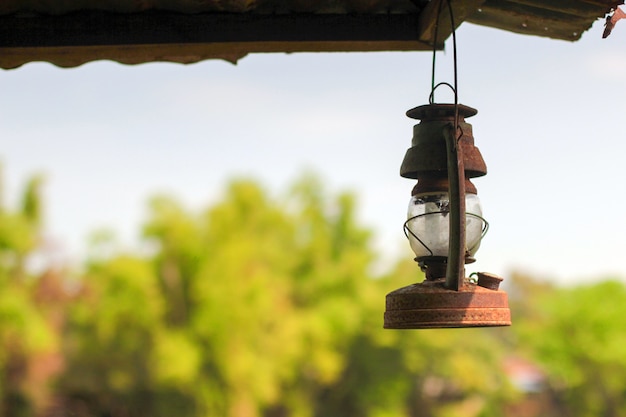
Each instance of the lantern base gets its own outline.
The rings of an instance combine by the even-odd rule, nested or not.
[[[401,288],[390,293],[386,297],[386,311],[384,315],[384,329],[415,329],[481,327],[507,326],[511,325],[511,320],[507,294],[503,291],[497,289],[489,289],[473,283],[467,282],[457,291],[445,289],[445,279],[437,279],[411,285]]]

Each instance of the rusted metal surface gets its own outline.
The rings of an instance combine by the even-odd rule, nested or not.
[[[448,166],[446,144],[444,133],[445,126],[454,123],[454,104],[430,104],[416,107],[406,112],[408,117],[422,121],[413,128],[412,146],[407,150],[399,172],[402,177],[415,179],[422,178],[447,178],[447,172]],[[478,148],[474,144],[473,132],[471,124],[465,122],[465,118],[477,114],[477,110],[467,106],[459,105],[459,124],[462,135],[459,142],[462,149],[465,177],[470,178],[486,175],[487,168]]]
[[[482,272],[477,273],[478,278],[477,282],[479,286],[489,289],[494,290],[498,290],[500,285],[503,280],[502,278],[494,274]]]
[[[511,324],[510,312],[506,293],[499,290],[500,277],[487,273],[478,273],[477,283],[465,278],[464,264],[475,261],[466,245],[466,191],[475,194],[476,190],[469,178],[486,174],[486,166],[479,150],[475,147],[471,126],[464,119],[477,114],[477,110],[467,106],[451,104],[430,104],[409,110],[406,116],[422,120],[414,129],[412,146],[407,152],[401,168],[401,175],[419,181],[413,190],[414,196],[446,192],[449,198],[449,210],[446,214],[449,227],[448,250],[447,256],[421,256],[415,259],[426,276],[425,282],[401,288],[388,294],[386,298],[386,311],[384,317],[384,327],[390,329],[405,329],[506,326]],[[412,231],[412,236],[422,242]]]
[[[420,181],[416,184],[412,190],[411,195],[415,195],[424,193],[439,192],[447,192],[449,188],[449,182],[447,178],[435,177],[429,177],[425,178],[420,178]],[[477,190],[475,186],[468,177],[464,179],[466,193],[477,194]]]
[[[464,146],[458,146],[459,142],[457,132],[459,124],[456,119],[454,124],[449,124],[444,132],[447,154],[448,170],[447,174],[450,185],[448,193],[450,202],[449,225],[449,246],[445,285],[447,289],[459,291],[464,285],[464,270],[466,247],[466,225],[465,180],[466,174],[464,170]],[[459,115],[458,106],[455,106],[455,120]]]
[[[401,288],[388,294],[386,298],[386,311],[384,317],[384,327],[388,329],[417,329],[507,326],[511,325],[511,319],[507,295],[504,291],[488,289],[469,282],[456,291],[445,288],[445,279],[433,281],[426,281]]]

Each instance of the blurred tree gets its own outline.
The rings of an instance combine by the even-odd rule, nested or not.
[[[54,352],[56,348],[56,335],[49,320],[45,317],[35,298],[37,286],[37,281],[27,273],[26,263],[27,257],[37,249],[40,239],[40,218],[41,202],[39,190],[41,183],[41,177],[35,177],[28,182],[22,200],[30,202],[17,210],[12,210],[4,205],[0,207],[0,416],[30,416],[40,404],[40,395],[48,381],[35,381],[31,376],[30,372],[35,361],[43,355]]]
[[[140,259],[119,255],[102,263],[92,262],[86,274],[81,294],[70,307],[68,326],[64,339],[64,348],[67,363],[65,372],[59,383],[59,388],[68,403],[72,404],[72,413],[81,416],[101,415],[105,409],[115,416],[136,415],[146,413],[150,415],[161,415],[152,412],[153,374],[147,359],[153,349],[163,315],[163,302],[157,282],[148,263]],[[77,409],[85,409],[87,414],[80,414]]]
[[[520,336],[519,344],[544,365],[548,372],[550,384],[557,393],[562,415],[577,417],[603,416],[608,417],[622,416],[626,414],[626,357],[623,350],[626,345],[626,334],[623,330],[622,318],[626,316],[626,286],[613,280],[598,283],[537,293],[529,301],[533,314],[525,317],[516,324],[516,333]]]
[[[31,178],[27,183],[21,198],[22,202],[20,210],[11,211],[8,207],[0,206],[0,268],[7,274],[11,274],[13,278],[18,280],[25,277],[25,267],[26,257],[34,251],[40,243],[40,233],[42,205],[41,192],[43,177],[39,175]]]
[[[502,401],[506,386],[500,367],[502,351],[493,332],[476,330],[410,332],[382,330],[384,295],[392,289],[424,279],[415,264],[403,262],[387,277],[375,279],[370,271],[374,256],[370,248],[370,231],[357,224],[354,195],[329,196],[315,176],[304,175],[284,198],[271,198],[256,182],[242,180],[231,183],[222,200],[201,214],[190,213],[169,197],[154,198],[144,232],[154,253],[147,258],[110,255],[91,261],[80,302],[75,304],[66,345],[69,364],[61,388],[82,399],[93,415],[108,413],[113,416],[133,414],[136,409],[122,404],[139,404],[152,415],[251,417],[415,416],[430,417],[483,415]]]
[[[31,223],[37,225],[41,225],[43,211],[42,206],[42,196],[41,196],[44,179],[42,175],[36,175],[29,179],[27,183],[23,194],[21,212],[24,217]]]
[[[312,405],[321,391],[338,379],[344,367],[351,338],[359,327],[363,310],[360,288],[368,284],[367,268],[371,259],[367,243],[368,232],[354,225],[353,199],[344,194],[334,199],[328,198],[315,178],[307,175],[297,183],[285,201],[271,199],[254,182],[238,181],[230,185],[223,202],[206,211],[200,229],[205,233],[197,253],[201,254],[197,276],[189,275],[191,286],[190,311],[192,333],[205,352],[203,365],[211,378],[203,382],[208,387],[220,386],[208,403],[226,415],[235,417],[282,414],[307,416],[315,413]],[[161,248],[171,248],[174,240],[161,233]]]
[[[508,284],[515,325],[510,329],[486,329],[399,331],[382,329],[385,293],[424,278],[409,254],[383,277],[373,276],[371,266],[375,256],[370,247],[371,232],[357,222],[356,199],[350,193],[329,194],[315,176],[305,174],[282,196],[274,197],[252,180],[232,181],[219,201],[201,212],[191,212],[171,198],[162,196],[151,199],[149,216],[143,230],[147,252],[121,253],[109,231],[95,233],[80,281],[69,286],[61,272],[48,271],[40,277],[29,276],[25,259],[37,248],[41,224],[40,179],[29,182],[19,210],[0,209],[0,416],[44,416],[41,398],[51,392],[33,387],[54,386],[56,415],[124,417],[137,415],[195,417],[213,416],[228,417],[492,417],[506,415],[506,406],[517,399],[502,366],[510,353],[543,362],[559,401],[553,410],[532,417],[604,415],[608,417],[624,414],[621,346],[625,341],[618,323],[626,293],[622,284],[612,283],[564,290],[515,274]],[[55,378],[62,363],[63,377]]]

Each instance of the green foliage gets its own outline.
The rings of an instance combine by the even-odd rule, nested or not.
[[[535,294],[531,304],[534,315],[521,321],[518,327],[520,342],[530,353],[540,361],[548,372],[551,384],[563,399],[570,414],[583,417],[599,416],[623,416],[626,412],[626,356],[623,351],[626,344],[623,320],[626,315],[626,285],[615,281],[604,281],[596,284],[583,285],[568,289],[555,289]]]
[[[58,348],[58,337],[37,301],[37,288],[26,271],[26,260],[29,253],[36,249],[40,239],[38,217],[41,206],[38,190],[41,183],[39,176],[28,184],[23,199],[29,204],[15,211],[5,206],[0,207],[0,416],[13,416],[30,415],[37,400],[36,395],[39,387],[35,383],[29,385],[27,364],[30,358],[36,358],[54,351]]]
[[[41,189],[43,182],[43,176],[36,176],[29,180],[22,198],[22,206],[19,210],[11,211],[8,207],[0,206],[0,269],[5,273],[10,271],[21,276],[24,266],[25,256],[36,248],[39,242],[39,232],[42,208]],[[0,204],[3,202],[0,196]],[[0,191],[3,185],[0,184]]]
[[[164,307],[157,283],[148,264],[140,260],[125,256],[119,256],[104,263],[92,265],[85,278],[83,294],[71,307],[64,349],[68,359],[67,370],[60,381],[60,388],[74,397],[86,398],[94,416],[100,407],[110,403],[125,404],[130,397],[133,401],[152,389],[152,373],[147,359],[154,345],[155,333],[159,329]]]
[[[161,398],[177,398],[191,405],[189,415],[259,416],[279,412],[297,415],[315,415],[314,405],[339,384],[348,365],[349,355],[371,309],[362,302],[373,283],[367,272],[372,256],[368,246],[369,232],[355,224],[353,196],[345,194],[328,199],[315,177],[304,177],[284,199],[271,199],[256,183],[236,180],[228,187],[221,202],[199,214],[188,212],[173,200],[164,196],[153,199],[144,233],[156,253],[149,259],[127,256],[94,256],[84,279],[84,295],[73,305],[66,353],[70,360],[66,374],[61,380],[62,390],[90,400],[94,413],[109,401],[123,402],[129,395],[139,400],[147,390]],[[109,253],[107,239],[97,241],[96,253]],[[161,415],[155,407],[151,415]]]
[[[148,253],[122,253],[110,231],[99,231],[92,236],[88,259],[81,272],[47,271],[38,277],[27,273],[26,260],[38,247],[42,215],[39,178],[28,183],[19,209],[0,208],[0,417],[54,415],[127,417],[133,415],[196,417],[212,416],[229,417],[488,417],[617,416],[626,414],[626,361],[622,348],[626,343],[620,320],[625,314],[626,287],[616,281],[563,289],[517,274],[507,281],[515,325],[510,329],[469,329],[409,331],[382,330],[384,297],[389,291],[424,279],[409,255],[381,277],[370,273],[375,256],[370,247],[371,231],[357,222],[356,197],[350,193],[329,194],[315,176],[305,175],[282,196],[273,196],[252,180],[233,180],[217,203],[193,213],[168,196],[152,198],[143,232]],[[513,355],[545,369],[546,383],[539,392],[523,392],[503,365]]]
[[[21,214],[30,222],[34,224],[40,224],[42,217],[42,205],[41,190],[44,180],[43,176],[38,175],[31,178],[26,185],[22,200]]]
[[[21,257],[34,249],[38,238],[37,234],[38,230],[33,225],[29,219],[25,217],[20,213],[14,213],[0,212],[0,254],[2,263],[0,265],[5,268],[16,265],[18,261],[17,256]]]

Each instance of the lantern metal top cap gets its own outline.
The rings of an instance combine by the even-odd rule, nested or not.
[[[440,104],[430,103],[432,104],[422,105],[411,109],[406,112],[407,116],[414,119],[425,120],[448,120],[455,116],[455,107],[458,107],[458,113],[461,118],[471,117],[477,114],[479,110],[462,104],[455,106],[455,104]]]

